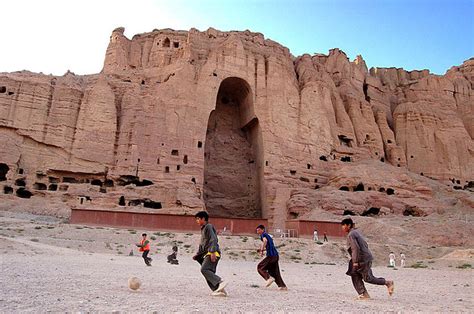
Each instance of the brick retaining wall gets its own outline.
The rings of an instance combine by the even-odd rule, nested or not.
[[[88,224],[105,226],[146,229],[155,230],[178,231],[199,231],[200,229],[195,220],[194,216],[188,215],[179,215],[152,213],[117,211],[89,209],[72,209],[70,223],[75,224]],[[227,231],[233,234],[255,234],[255,228],[260,224],[267,225],[267,219],[230,218],[214,217],[210,217],[210,221],[218,231],[222,231],[225,227]]]

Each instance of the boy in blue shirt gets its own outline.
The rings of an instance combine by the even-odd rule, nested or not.
[[[257,269],[259,274],[265,279],[266,283],[266,287],[268,287],[274,282],[276,283],[280,290],[288,290],[281,276],[279,266],[279,256],[277,251],[274,245],[272,237],[265,231],[265,227],[263,225],[259,225],[256,229],[257,234],[259,235],[262,242],[261,248],[258,250],[263,257],[263,252],[266,251],[266,257],[258,264]]]

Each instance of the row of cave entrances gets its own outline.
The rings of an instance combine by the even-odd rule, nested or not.
[[[15,192],[18,197],[23,198],[29,198],[34,194],[31,192],[25,188],[26,184],[27,183],[23,181],[25,180],[18,179],[15,183],[18,187]],[[4,163],[0,163],[0,181],[5,181],[7,180],[6,176],[9,170],[9,166],[8,165]],[[14,192],[14,188],[10,186],[6,185],[3,188],[3,193],[6,194],[13,194]],[[0,88],[0,93],[5,92],[5,90],[4,92],[1,86]]]
[[[33,184],[33,189],[38,190],[42,190],[57,191],[58,189],[58,184],[54,183],[49,184],[49,187],[48,185],[44,183],[37,182]],[[15,180],[15,185],[18,186],[22,187],[26,187],[26,183],[25,179],[21,178]],[[67,187],[66,189],[62,188],[63,190],[67,190]]]
[[[379,215],[380,211],[380,208],[376,207],[370,207],[370,208],[360,214],[360,216],[375,216]],[[344,210],[343,215],[344,216],[353,216],[357,215],[356,213],[350,210]]]
[[[129,200],[127,205],[127,203],[125,198],[126,197],[122,195],[119,199],[118,203],[120,207],[121,206],[142,206],[146,208],[159,209],[163,208],[161,202],[154,201],[147,198],[141,199],[133,199]],[[92,201],[91,197],[84,195],[83,195],[79,197],[80,204],[83,205],[85,201]]]
[[[115,184],[113,180],[108,179],[102,180],[98,179],[78,178],[70,176],[63,176],[62,179],[51,176],[47,179],[49,180],[49,185],[41,182],[35,182],[32,189],[42,191],[46,190],[53,191],[67,191],[68,187],[67,185],[58,185],[59,182],[76,184],[87,183],[100,187],[102,192],[106,192],[105,187],[113,187]],[[32,192],[26,189],[26,182],[25,178],[19,178],[15,180],[16,192],[13,187],[6,185],[3,188],[4,194],[12,194],[15,192],[18,197],[23,198],[30,198],[33,194]],[[117,185],[122,186],[133,184],[137,186],[147,186],[155,184],[150,180],[144,179],[140,181],[139,177],[130,175],[122,175],[117,181]],[[157,202],[149,199],[133,199],[128,201],[128,206],[138,206],[142,205],[147,208],[159,209],[163,208],[161,202]],[[10,169],[8,165],[4,163],[0,163],[0,181],[7,181],[6,175]],[[126,206],[125,197],[121,196],[119,200],[119,206]],[[91,201],[90,197],[85,196],[80,198],[81,205],[84,201],[84,199]],[[23,169],[19,169],[19,173],[23,175]],[[38,177],[45,177],[45,175],[37,174]]]
[[[115,185],[114,180],[108,179],[103,180],[97,179],[80,179],[73,177],[66,177],[66,176],[62,178],[62,182],[67,183],[78,184],[89,183],[96,186],[103,187],[114,187]],[[131,175],[123,175],[119,177],[116,183],[120,186],[126,186],[131,184],[135,184],[137,186],[147,186],[155,184],[150,180],[145,179],[141,180],[139,177]],[[50,181],[59,181],[59,178],[49,177]]]
[[[415,206],[406,206],[403,212],[402,211],[403,216],[407,216],[420,217],[426,216],[426,213],[421,209]],[[377,207],[370,207],[370,208],[360,214],[360,216],[370,216],[368,217],[378,216],[380,213],[381,208]],[[353,216],[357,215],[356,213],[350,210],[344,210],[343,215],[344,216]]]
[[[10,96],[15,94],[13,93],[15,92],[9,91],[8,91],[6,86],[0,86],[0,94],[6,94]]]
[[[127,202],[126,201],[125,196],[122,195],[119,199],[119,203],[118,201],[119,206],[142,206],[146,208],[157,209],[161,209],[162,207],[162,203],[160,202],[154,201],[147,198],[143,199],[132,199]]]
[[[47,190],[56,191],[58,186],[56,185],[61,181],[64,183],[71,183],[76,184],[85,183],[89,183],[92,185],[108,187],[114,187],[115,184],[113,180],[109,179],[102,180],[95,178],[96,179],[84,178],[78,178],[71,176],[63,176],[62,179],[53,176],[49,176],[48,180],[50,184],[48,188],[45,183],[39,182],[34,184],[33,188],[37,190]],[[117,181],[118,186],[124,186],[134,184],[137,186],[146,186],[155,184],[151,181],[146,179],[140,180],[139,177],[131,175],[121,175]],[[8,165],[4,163],[0,163],[0,181],[7,181],[6,175],[10,169]],[[20,178],[15,180],[15,185],[25,187],[26,185],[25,178]],[[42,174],[37,174],[37,177],[40,178],[47,176]],[[23,169],[19,169],[19,174],[23,174]]]
[[[340,159],[340,161],[345,162],[352,162],[352,160],[350,156],[341,156]],[[327,162],[328,160],[327,156],[323,155],[322,154],[319,158],[319,160]],[[336,157],[333,155],[332,155],[334,160]]]
[[[363,183],[360,183],[356,186],[351,188],[347,186],[342,186],[338,189],[340,190],[343,191],[352,191],[354,192],[365,191],[365,187],[364,187]],[[387,195],[391,195],[395,194],[395,190],[393,188],[389,188],[385,189],[384,187],[380,187],[378,191],[382,193],[386,193]],[[371,191],[373,190],[372,187],[368,187],[367,191]]]
[[[463,187],[461,181],[461,180],[453,178],[448,179],[453,183],[453,189],[458,190],[474,190],[474,181],[466,181],[466,183]]]
[[[21,198],[32,198],[30,197],[34,194],[28,190],[24,187],[18,187],[16,191],[16,196],[17,196]],[[7,186],[7,185],[3,187],[4,193],[5,194],[13,194],[14,190],[13,187]]]
[[[16,196],[23,198],[29,198],[34,194],[26,188],[26,181],[20,178],[15,180],[15,186],[17,186],[16,192]],[[43,190],[56,191],[59,189],[59,191],[67,191],[68,187],[67,185],[59,185],[55,183],[48,184],[49,186],[43,183],[37,182],[33,184],[33,189],[41,191]],[[3,190],[4,194],[13,194],[14,188],[8,185],[4,185]]]

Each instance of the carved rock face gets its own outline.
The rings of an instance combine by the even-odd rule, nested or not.
[[[380,200],[375,206],[389,208],[383,212],[402,213],[405,206],[417,206],[431,192],[419,178],[411,178],[412,184],[406,184],[393,167],[463,188],[474,176],[474,114],[473,108],[474,64],[472,59],[440,76],[432,75],[427,70],[407,72],[402,69],[367,68],[361,56],[351,63],[343,52],[335,48],[327,55],[304,55],[295,59],[285,47],[252,32],[188,31],[159,30],[126,38],[119,27],[112,34],[105,58],[103,71],[97,75],[77,76],[70,72],[59,78],[26,72],[0,74],[0,181],[10,197],[15,197],[15,179],[25,181],[23,189],[47,198],[65,200],[69,206],[80,206],[130,209],[133,205],[153,212],[190,213],[206,208],[213,216],[234,216],[267,217],[273,224],[282,225],[286,219],[309,214],[315,206],[341,214],[347,206],[347,198],[337,196],[343,184],[351,191],[359,184],[381,188],[375,177],[395,178],[413,201],[406,201],[406,195],[394,202],[381,201],[384,197],[367,196],[368,190],[360,191],[352,204],[360,204],[359,214],[369,209],[361,199]],[[376,160],[379,165],[356,178],[347,173],[352,165]],[[320,190],[332,196],[320,201]]]

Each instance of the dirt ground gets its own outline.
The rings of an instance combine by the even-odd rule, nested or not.
[[[134,312],[205,312],[209,311],[244,312],[471,312],[474,307],[473,249],[448,250],[442,257],[422,260],[408,256],[407,268],[390,268],[379,257],[373,274],[395,280],[395,294],[390,298],[385,287],[367,285],[371,300],[358,302],[349,276],[345,275],[347,259],[344,239],[334,239],[319,245],[308,239],[274,239],[280,251],[282,275],[289,289],[285,292],[277,290],[276,286],[264,288],[262,279],[255,270],[260,258],[255,254],[260,242],[257,237],[220,235],[219,242],[224,255],[218,266],[218,274],[229,282],[227,298],[212,297],[197,264],[191,257],[198,245],[199,234],[166,232],[72,225],[53,217],[0,211],[0,242],[1,270],[0,311],[4,313],[19,312],[111,312],[115,311]],[[147,268],[134,246],[143,231],[152,237],[153,266]],[[165,261],[173,244],[178,244],[179,265],[170,265]],[[128,290],[127,281],[132,275],[140,278],[143,286],[137,291]],[[373,243],[375,249],[383,244]]]

